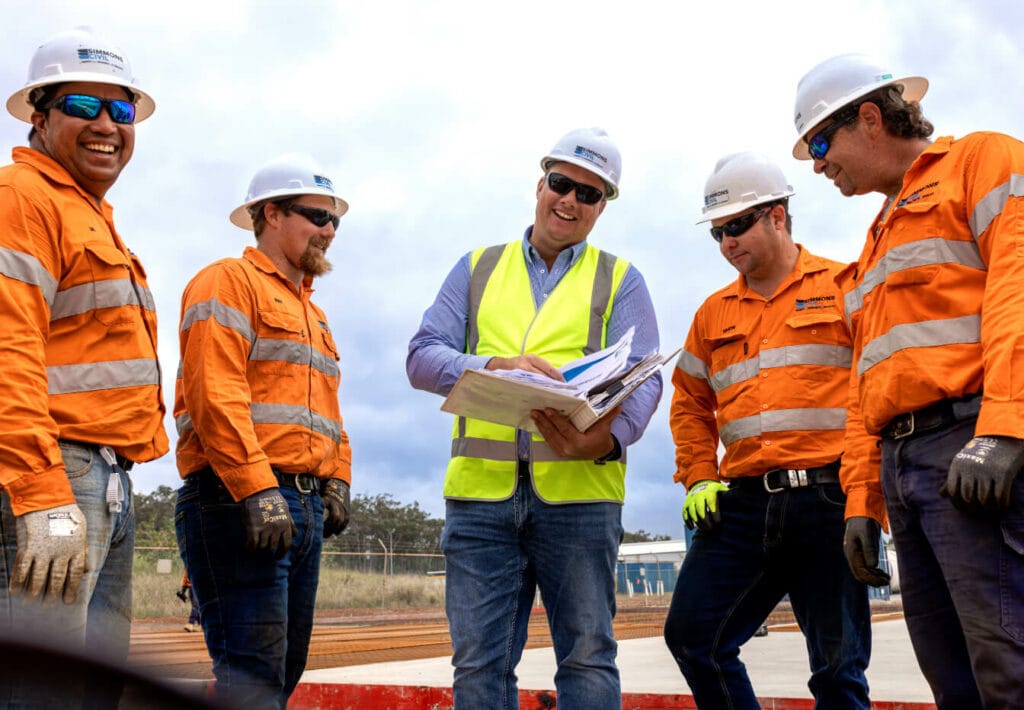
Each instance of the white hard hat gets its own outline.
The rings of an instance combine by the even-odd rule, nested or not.
[[[142,121],[151,115],[155,109],[155,103],[151,97],[136,86],[129,62],[120,49],[98,34],[91,27],[84,26],[52,36],[38,47],[31,60],[26,84],[9,98],[6,105],[9,113],[19,120],[30,122],[35,109],[29,98],[34,89],[54,84],[72,82],[91,82],[121,86],[129,90],[136,98],[136,122]]]
[[[739,152],[721,158],[717,163],[713,172],[706,182],[704,193],[704,202],[702,218],[697,224],[741,213],[754,206],[783,199],[794,194],[794,190],[788,183],[780,168],[765,156],[754,152]]]
[[[298,153],[291,153],[277,157],[259,169],[250,182],[245,202],[230,213],[230,221],[238,227],[251,231],[254,227],[249,207],[261,201],[301,195],[325,195],[333,199],[336,214],[340,217],[348,210],[348,204],[335,193],[333,184],[309,155]]]
[[[798,136],[792,152],[794,157],[801,160],[811,159],[805,139],[819,124],[841,108],[883,86],[902,85],[902,98],[906,101],[918,101],[927,93],[928,79],[916,76],[895,77],[894,73],[864,54],[846,54],[833,57],[815,66],[798,82],[794,121]]]
[[[583,168],[595,174],[603,180],[606,186],[605,200],[613,200],[619,195],[618,184],[621,173],[621,157],[618,149],[604,130],[598,127],[573,130],[559,139],[548,155],[541,160],[541,166],[545,173],[557,162],[567,162]]]

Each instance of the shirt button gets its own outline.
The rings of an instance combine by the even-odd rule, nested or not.
[[[761,407],[762,410],[766,410],[768,408],[768,404],[762,404]]]
[[[762,372],[761,376],[763,377],[761,378],[766,378],[768,377],[768,373],[766,372]]]
[[[764,338],[762,341],[763,344],[768,344],[768,342],[769,342],[767,338]]]
[[[764,441],[764,446],[771,446],[772,444],[772,442],[770,441]]]
[[[812,335],[816,335],[817,334],[817,330],[816,329],[812,329],[811,332]]]

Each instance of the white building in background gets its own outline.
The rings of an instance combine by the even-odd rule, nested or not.
[[[617,571],[618,593],[654,595],[671,595],[686,551],[686,540],[675,540],[621,544],[619,549]]]

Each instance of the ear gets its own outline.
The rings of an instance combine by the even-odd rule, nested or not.
[[[540,178],[537,185],[536,195],[538,199],[542,190],[544,186],[546,178],[546,174]]]
[[[602,213],[607,204],[607,199],[603,199],[595,206],[595,220]]]
[[[858,117],[868,131],[868,135],[873,138],[876,137],[879,132],[884,131],[884,123],[881,111],[875,103],[871,102],[865,102],[860,107],[858,113]]]
[[[284,215],[284,211],[274,202],[267,202],[262,206],[265,220],[268,226],[279,227]]]
[[[45,135],[48,124],[47,112],[35,111],[31,115],[30,120],[36,132],[42,137]]]

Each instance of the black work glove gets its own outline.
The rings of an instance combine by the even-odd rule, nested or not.
[[[971,439],[953,458],[946,481],[940,489],[940,494],[949,498],[956,508],[972,515],[999,515],[1009,508],[1013,483],[1024,464],[1024,440],[1002,436],[982,436]]]
[[[187,594],[187,587],[182,586],[180,590],[176,592],[176,596],[184,603],[188,603]]]
[[[274,550],[276,559],[282,559],[290,547],[292,538],[298,533],[290,515],[287,502],[276,487],[255,493],[242,500],[242,513],[247,545],[251,550]]]
[[[881,587],[890,583],[890,575],[879,567],[878,553],[881,526],[874,518],[863,516],[847,518],[843,543],[843,550],[852,574],[857,580],[874,587]]]
[[[348,525],[350,508],[350,485],[343,480],[331,478],[324,481],[321,490],[321,496],[324,506],[323,538],[327,538],[336,535],[340,535]]]

